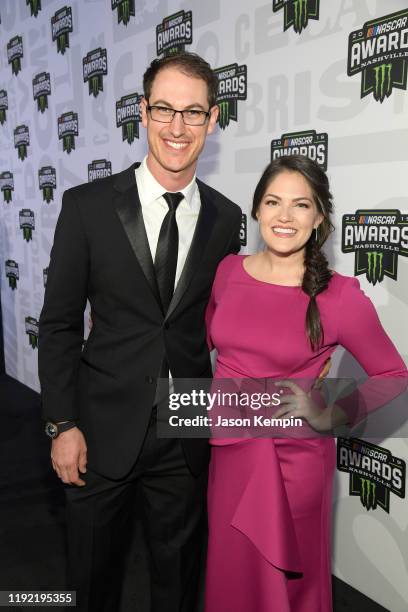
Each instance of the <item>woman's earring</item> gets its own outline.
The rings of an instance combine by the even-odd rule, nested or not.
[[[315,240],[317,243],[318,239],[318,229],[316,226],[315,231]]]

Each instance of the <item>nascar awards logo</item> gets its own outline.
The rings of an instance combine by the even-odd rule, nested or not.
[[[51,93],[51,84],[50,73],[42,72],[34,77],[33,82],[33,94],[34,100],[37,100],[38,109],[42,114],[48,106],[48,97]]]
[[[374,285],[378,282],[382,282],[385,276],[397,281],[398,255],[408,257],[408,214],[401,214],[399,210],[366,210],[360,209],[354,214],[343,215],[342,230],[342,253],[355,252],[355,276],[365,274],[368,281]]]
[[[284,31],[293,26],[294,31],[299,34],[307,27],[310,19],[319,20],[319,10],[320,0],[273,0],[273,12],[277,12],[283,8],[284,8]]]
[[[237,121],[238,117],[238,100],[247,100],[247,65],[240,66],[236,63],[213,70],[218,79],[218,91],[216,103],[219,105],[219,115],[217,120],[221,129],[225,129],[229,124],[231,120]]]
[[[185,44],[192,44],[192,12],[182,10],[172,15],[164,18],[161,24],[156,27],[156,51],[158,56],[162,54],[168,56],[185,51]]]
[[[46,288],[48,276],[48,272],[49,268],[48,267],[44,269],[43,270],[43,280],[44,288]]]
[[[17,280],[19,280],[19,267],[18,265],[15,261],[11,260],[7,260],[5,263],[6,276],[8,279],[10,288],[14,291],[17,287]]]
[[[54,199],[53,196],[54,189],[56,189],[56,169],[50,166],[46,166],[39,169],[38,173],[39,177],[39,187],[43,194],[43,201],[50,203],[50,201]]]
[[[88,82],[89,86],[89,95],[93,94],[94,97],[97,97],[100,91],[103,91],[103,76],[107,76],[107,49],[97,48],[86,55],[83,59],[83,77],[84,83]]]
[[[27,146],[29,146],[30,142],[29,134],[29,130],[28,126],[24,125],[20,125],[15,128],[14,133],[14,146],[18,152],[18,157],[22,162],[27,156]]]
[[[130,16],[135,16],[135,0],[111,0],[112,11],[117,10],[118,23],[123,23],[126,27],[130,20]]]
[[[12,67],[12,74],[17,75],[21,70],[21,59],[23,56],[23,40],[21,36],[15,36],[8,42],[7,47],[7,52],[8,62]]]
[[[7,119],[6,114],[7,109],[8,111],[8,98],[7,91],[3,90],[0,90],[0,124],[3,125]]]
[[[405,498],[406,464],[404,460],[393,456],[389,450],[356,438],[338,438],[337,449],[337,469],[350,474],[349,485],[349,495],[360,497],[362,505],[368,510],[375,510],[378,506],[388,513],[390,506],[390,492],[401,498]]]
[[[70,111],[71,112],[64,113],[58,117],[58,138],[63,141],[63,151],[65,151],[69,154],[75,147],[75,136],[78,136],[78,114],[74,112]]]
[[[349,34],[347,73],[349,77],[361,72],[361,99],[371,93],[376,101],[382,102],[391,95],[394,87],[406,90],[407,86],[408,32],[408,9],[366,22],[363,27]]]
[[[31,14],[31,16],[37,17],[38,13],[41,9],[41,0],[26,0],[27,7],[28,6],[30,6]]]
[[[38,321],[34,318],[29,316],[25,318],[25,327],[26,333],[29,337],[29,344],[33,349],[38,348],[39,325]]]
[[[240,232],[240,242],[241,246],[246,246],[247,244],[247,216],[244,212],[242,215],[241,221]]]
[[[6,171],[0,174],[0,182],[1,190],[3,193],[5,203],[8,203],[12,201],[12,191],[14,191],[14,180],[13,175],[10,171]]]
[[[122,139],[123,141],[127,140],[128,144],[133,144],[135,137],[139,139],[139,123],[141,122],[140,103],[142,96],[137,93],[133,93],[121,98],[120,100],[116,101],[116,125],[118,128],[122,128]]]
[[[99,160],[95,160],[88,164],[88,182],[92,182],[99,179],[112,175],[112,166],[111,162],[105,159],[101,159]]]
[[[271,159],[273,160],[280,157],[293,155],[297,154],[306,156],[315,161],[323,170],[327,171],[328,149],[328,133],[322,133],[318,134],[315,130],[307,130],[303,131],[283,134],[279,139],[272,140],[271,145]]]
[[[31,209],[22,209],[19,213],[19,217],[20,227],[23,231],[23,238],[28,242],[32,240],[32,233],[35,228],[35,224],[34,213]]]
[[[72,10],[70,6],[65,6],[57,11],[51,19],[52,40],[57,43],[57,51],[63,55],[69,46],[69,34],[73,32],[72,17]]]

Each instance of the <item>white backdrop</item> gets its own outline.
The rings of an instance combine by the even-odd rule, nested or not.
[[[170,48],[174,34],[184,37],[185,48],[202,54],[220,74],[227,72],[237,77],[231,81],[232,96],[220,81],[223,126],[210,136],[199,164],[198,175],[249,212],[253,189],[273,150],[293,144],[307,131],[304,142],[312,142],[306,153],[318,156],[327,168],[336,201],[335,232],[326,250],[332,266],[342,274],[354,275],[355,252],[342,252],[342,215],[352,215],[358,210],[408,212],[406,177],[408,173],[408,97],[406,88],[408,41],[404,16],[408,11],[408,0],[211,0],[207,2],[172,0],[0,0],[0,70],[1,296],[7,373],[38,391],[36,329],[43,300],[45,275],[63,190],[106,172],[118,172],[143,157],[146,150],[145,132],[136,120],[123,127],[121,123],[136,111],[145,67],[157,55],[156,27],[161,36],[160,51]],[[406,499],[392,494],[389,514],[379,507],[366,511],[358,496],[349,496],[349,475],[338,473],[334,506],[334,573],[394,612],[408,609],[407,542],[408,516]],[[408,267],[402,242],[392,256],[384,254],[383,276],[358,275],[363,289],[370,296],[388,333],[405,359],[408,352],[406,295]],[[392,52],[368,69],[354,63],[348,68],[349,35],[356,32],[352,42],[367,37],[374,46],[382,30],[373,30],[366,36],[365,23],[396,12],[401,13],[390,32],[394,32]],[[361,375],[361,369],[340,349],[334,359],[333,375]],[[257,229],[248,216],[246,233],[243,228],[244,251],[251,252],[258,248]],[[379,442],[394,455],[407,460],[408,442],[399,438]],[[59,130],[76,131],[79,135],[60,141]],[[27,130],[23,126],[29,126],[29,145],[15,149],[15,142],[24,144]],[[378,50],[387,55],[389,35]],[[84,83],[83,61],[88,55],[87,78]],[[92,67],[100,66],[100,75],[92,79]],[[397,277],[392,279],[392,265],[399,263]],[[403,227],[407,218],[401,217],[394,224]],[[362,248],[362,262],[368,264]]]

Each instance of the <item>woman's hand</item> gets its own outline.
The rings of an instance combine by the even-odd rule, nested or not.
[[[318,432],[324,432],[329,431],[334,427],[333,420],[332,407],[321,407],[324,402],[321,393],[317,390],[313,390],[313,393],[307,393],[298,385],[290,380],[284,380],[273,383],[280,388],[289,388],[293,393],[293,395],[281,395],[280,406],[273,416],[274,418],[289,417],[301,418],[306,420],[313,429]],[[319,400],[318,404],[315,400]]]

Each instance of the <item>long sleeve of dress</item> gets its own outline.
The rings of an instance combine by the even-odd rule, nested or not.
[[[339,314],[338,325],[338,343],[348,350],[360,364],[369,376],[352,394],[335,402],[350,415],[353,424],[357,423],[370,413],[381,407],[403,393],[408,383],[408,374],[407,369],[401,357],[382,326],[373,304],[360,288],[359,282],[354,278],[350,278],[343,284],[338,310]]]

